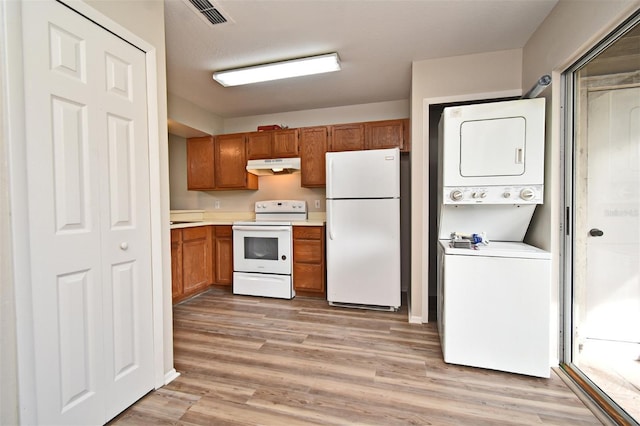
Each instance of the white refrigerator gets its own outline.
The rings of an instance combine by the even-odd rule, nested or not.
[[[400,151],[396,148],[390,149],[326,153],[327,267],[327,301],[332,305],[377,309],[397,310],[401,305],[400,236]]]

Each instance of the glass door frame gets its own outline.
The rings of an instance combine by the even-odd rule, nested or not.
[[[564,111],[561,121],[563,140],[561,150],[561,163],[564,168],[564,184],[560,191],[564,201],[564,218],[560,220],[563,242],[560,267],[562,280],[560,294],[560,337],[559,347],[560,367],[600,408],[610,419],[621,425],[638,425],[637,421],[632,418],[578,368],[573,362],[574,316],[575,312],[573,303],[574,289],[573,281],[574,273],[574,230],[576,222],[575,208],[576,202],[574,191],[576,187],[575,165],[577,161],[575,149],[578,124],[576,120],[577,100],[580,95],[578,91],[577,78],[578,71],[614,43],[631,29],[640,24],[640,12],[637,12],[601,41],[591,50],[562,73],[560,81],[561,104]]]

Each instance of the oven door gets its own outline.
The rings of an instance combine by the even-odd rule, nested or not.
[[[233,255],[234,271],[239,272],[248,272],[290,275],[292,270],[291,254],[292,250],[292,226],[252,225],[233,225]]]

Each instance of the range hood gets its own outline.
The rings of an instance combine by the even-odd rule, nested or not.
[[[300,170],[300,158],[281,158],[277,159],[249,160],[245,169],[250,173],[260,176],[269,175],[287,174],[301,171]]]

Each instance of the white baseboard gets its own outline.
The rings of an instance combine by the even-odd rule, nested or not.
[[[171,369],[169,372],[165,373],[165,380],[164,384],[167,385],[181,375],[181,374],[174,369]]]
[[[411,315],[409,318],[409,323],[416,324],[421,324],[423,323],[422,318],[421,316],[415,316]]]

